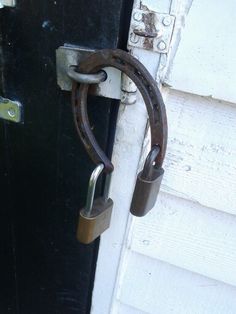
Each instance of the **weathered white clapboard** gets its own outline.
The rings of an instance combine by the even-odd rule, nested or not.
[[[141,4],[151,10],[162,13],[170,13],[176,16],[176,28],[172,41],[172,46],[167,58],[162,55],[136,49],[132,52],[144,63],[156,78],[162,78],[165,86],[163,90],[165,98],[169,123],[169,136],[167,156],[164,167],[166,170],[160,195],[154,210],[144,218],[132,218],[128,213],[137,171],[140,166],[141,149],[145,146],[144,137],[146,130],[146,113],[141,99],[133,106],[121,106],[118,123],[113,160],[116,170],[113,176],[111,192],[115,205],[112,226],[102,237],[93,297],[93,314],[139,314],[143,313],[162,314],[236,314],[236,90],[235,86],[236,78],[236,2],[232,0],[225,1],[215,0],[177,0],[173,1],[167,0],[136,0],[134,5],[137,9]],[[181,26],[185,24],[179,43]],[[185,16],[191,6],[185,23]]]

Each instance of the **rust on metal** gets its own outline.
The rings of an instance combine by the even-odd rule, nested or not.
[[[134,32],[136,35],[148,38],[153,38],[157,37],[158,33],[157,29],[156,31],[155,20],[155,13],[150,12],[148,13],[142,13],[142,21],[144,23],[140,25],[144,25],[144,29],[137,29],[139,28],[134,29]]]
[[[143,44],[145,49],[151,50],[153,49],[154,37],[155,39],[158,35],[158,31],[156,28],[155,23],[156,21],[155,20],[156,18],[155,13],[151,12],[145,13],[147,12],[143,13],[142,14],[142,22],[144,23],[139,24],[144,26],[144,29],[141,29],[137,28],[133,30],[134,34],[138,35],[139,36],[144,37],[144,41]]]
[[[113,50],[105,49],[92,54],[79,65],[78,72],[87,74],[92,73],[96,73],[100,70],[106,67],[113,67],[118,69],[123,72],[135,83],[141,94],[145,103],[148,113],[151,131],[151,147],[158,146],[160,151],[155,161],[157,167],[161,167],[165,156],[167,141],[167,120],[165,106],[156,82],[146,68],[135,58],[126,52],[118,49]],[[105,167],[104,170],[107,174],[113,171],[113,166],[111,162],[107,157],[98,144],[91,130],[87,112],[87,97],[89,89],[89,84],[79,84],[74,81],[72,92],[72,101],[75,125],[79,135],[90,157],[95,164],[103,163]]]

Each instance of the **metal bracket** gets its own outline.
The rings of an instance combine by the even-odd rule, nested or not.
[[[12,101],[8,99],[4,98],[0,96],[0,118],[17,123],[19,123],[23,122],[23,106],[17,101]]]
[[[15,7],[16,5],[16,0],[0,0],[0,8],[7,7]]]
[[[129,33],[128,46],[149,50],[160,53],[167,53],[169,49],[170,44],[174,27],[175,17],[171,15],[167,14],[163,14],[151,11],[145,10],[135,9],[133,11]]]
[[[96,51],[95,50],[78,47],[70,46],[65,45],[60,47],[56,50],[57,77],[57,83],[61,89],[67,91],[71,91],[72,87],[72,81],[68,74],[69,67],[78,65],[78,64],[92,53]],[[121,72],[116,69],[111,67],[108,67],[103,69],[107,73],[107,78],[105,82],[100,83],[96,86],[92,92],[96,95],[114,99],[121,99]]]

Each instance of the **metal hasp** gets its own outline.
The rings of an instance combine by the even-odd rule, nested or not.
[[[16,0],[0,0],[0,8],[7,7],[15,7],[16,5]]]
[[[160,53],[167,53],[169,49],[170,44],[174,27],[175,17],[171,15],[167,14],[163,14],[147,10],[135,9],[133,12],[130,27],[128,43],[128,46],[140,48]]]
[[[113,205],[113,201],[108,197],[108,188],[105,188],[105,192],[103,197],[100,197],[94,201],[94,197],[96,185],[99,176],[104,168],[104,164],[99,164],[95,169],[92,174],[90,178],[87,196],[86,206],[80,211],[79,222],[77,230],[77,238],[81,243],[88,244],[92,242],[106,230],[109,228],[110,224],[111,217]],[[109,184],[110,180],[109,181],[109,177],[105,184]]]
[[[0,118],[7,120],[12,122],[19,123],[23,122],[23,107],[18,101],[14,101],[4,98],[0,96]]]
[[[92,54],[79,65],[78,72],[85,73],[95,73],[107,66],[111,66],[125,73],[136,85],[142,96],[148,112],[151,134],[151,151],[157,147],[158,151],[152,163],[148,162],[149,168],[155,166],[155,169],[150,169],[151,172],[158,172],[160,179],[163,174],[162,166],[165,155],[167,143],[167,120],[165,106],[156,82],[144,66],[136,59],[128,53],[118,49],[114,50],[105,49]],[[103,172],[110,173],[114,170],[111,162],[98,144],[92,132],[87,113],[87,96],[90,84],[79,84],[74,81],[72,93],[72,104],[76,128],[79,136],[88,154],[95,164],[103,163],[105,167]],[[157,193],[148,193],[152,196],[152,200],[146,199],[142,206],[144,208],[136,210],[133,205],[131,210],[133,214],[139,216],[146,214],[154,204],[157,197],[158,189],[156,189]],[[133,204],[137,203],[134,199],[137,195],[135,192],[133,200]],[[156,180],[156,174],[150,180]],[[151,185],[146,189],[153,189]]]
[[[86,72],[77,73],[76,70],[83,61],[90,55],[96,51],[91,49],[66,45],[59,47],[56,51],[57,79],[57,83],[62,90],[68,91],[72,91],[72,84],[73,80],[77,81],[82,79],[86,80]],[[95,95],[109,98],[114,99],[121,99],[121,73],[116,69],[107,66],[104,70],[94,74],[94,80],[93,84],[99,83],[90,89],[90,93]],[[84,80],[83,83],[87,83]]]

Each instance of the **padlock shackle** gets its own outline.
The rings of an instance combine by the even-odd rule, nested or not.
[[[153,146],[151,150],[146,158],[142,173],[142,178],[148,180],[152,180],[152,172],[153,174],[152,168],[157,166],[156,165],[155,162],[157,158],[159,153],[160,153],[160,147],[158,146]]]
[[[89,217],[91,216],[92,208],[94,200],[94,197],[96,186],[97,181],[104,168],[104,165],[101,163],[95,168],[90,177],[88,188],[86,203],[85,209],[84,212],[84,216]]]
[[[113,50],[105,49],[91,54],[88,58],[81,62],[78,68],[78,72],[88,74],[97,72],[106,67],[113,67],[123,72],[135,83],[141,94],[145,103],[147,109],[151,131],[151,147],[158,146],[160,147],[160,152],[156,159],[156,165],[160,167],[162,165],[165,155],[167,143],[167,120],[165,106],[160,92],[156,82],[146,68],[135,58],[126,52],[118,49]],[[78,83],[74,81],[72,92],[72,101],[75,125],[80,138],[83,143],[88,154],[95,164],[103,163],[105,167],[104,172],[109,173],[113,171],[113,166],[112,164],[98,144],[91,130],[87,112],[87,97],[90,84],[80,84],[78,91]]]

